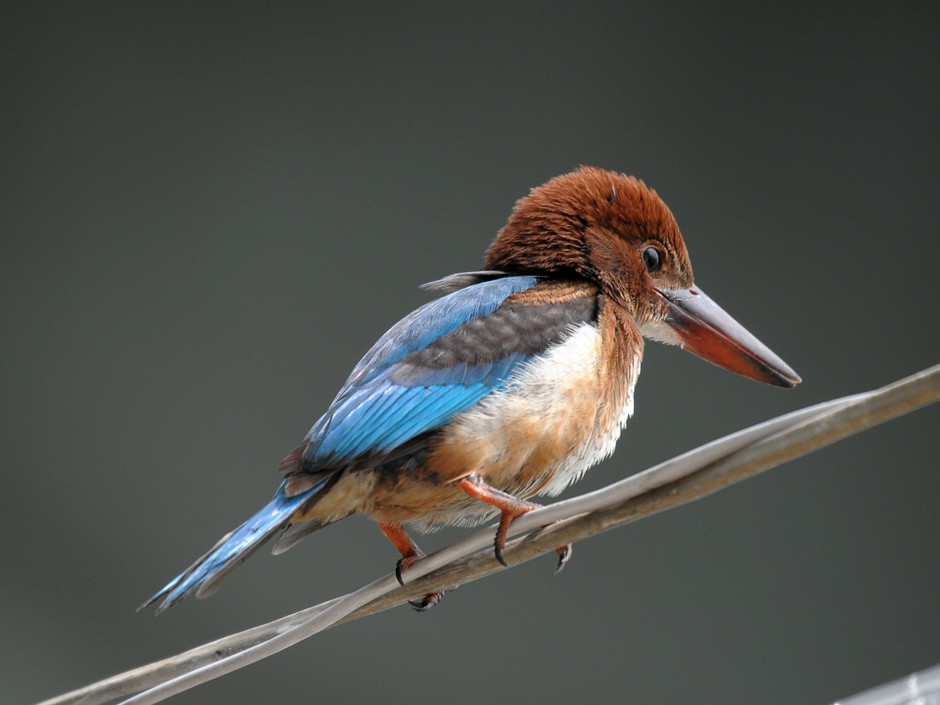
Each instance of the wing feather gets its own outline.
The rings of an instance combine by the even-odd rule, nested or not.
[[[392,327],[359,362],[327,412],[310,430],[303,456],[303,469],[342,464],[374,454],[387,454],[408,441],[438,427],[507,382],[518,367],[564,337],[573,324],[596,317],[596,291],[588,285],[566,287],[564,300],[538,295],[542,288],[557,286],[530,276],[502,276],[470,284],[423,306]]]

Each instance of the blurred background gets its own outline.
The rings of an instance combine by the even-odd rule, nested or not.
[[[269,498],[279,480],[275,467],[325,409],[355,362],[387,327],[430,297],[418,284],[475,267],[517,198],[554,175],[586,163],[636,174],[658,190],[677,216],[692,254],[698,284],[802,374],[805,384],[788,392],[747,382],[675,349],[649,343],[634,416],[613,458],[592,471],[574,492],[599,487],[728,432],[808,404],[879,386],[938,362],[940,347],[938,5],[733,4],[600,2],[431,5],[364,3],[102,3],[4,3],[0,11],[3,108],[0,112],[0,532],[4,559],[0,580],[0,695],[5,703],[30,703],[353,590],[392,569],[397,555],[372,523],[357,517],[328,528],[276,560],[264,551],[245,564],[212,600],[187,602],[157,619],[133,609]],[[551,556],[458,590],[428,615],[402,608],[332,630],[271,659],[178,697],[174,703],[326,702],[619,702],[824,703],[940,662],[939,408],[905,417],[689,506],[580,543],[565,574],[553,578]],[[431,550],[463,534],[453,530],[421,540]]]

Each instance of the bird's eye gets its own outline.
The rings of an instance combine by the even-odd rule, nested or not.
[[[643,261],[649,273],[654,273],[660,269],[661,263],[661,258],[660,253],[655,247],[647,247],[642,254]]]

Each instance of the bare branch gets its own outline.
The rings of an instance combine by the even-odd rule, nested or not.
[[[804,409],[735,433],[597,491],[554,504],[522,516],[511,526],[511,536],[527,535],[508,543],[504,555],[510,566],[525,562],[563,545],[687,503],[783,463],[940,399],[940,364],[875,391],[835,400]],[[331,626],[381,611],[424,595],[478,579],[505,569],[492,557],[492,527],[473,533],[415,564],[406,575],[412,581],[403,588],[389,575],[355,592],[246,631],[232,635],[153,664],[135,669],[44,702],[40,705],[94,705],[139,692],[124,703],[154,703],[276,653]]]

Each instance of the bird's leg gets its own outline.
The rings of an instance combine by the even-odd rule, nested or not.
[[[404,571],[411,567],[415,562],[425,557],[424,553],[410,537],[401,524],[377,522],[380,529],[387,538],[391,541],[402,556],[396,564],[395,575],[400,585],[404,586],[402,575]],[[409,601],[410,605],[417,611],[426,611],[437,605],[443,597],[443,591],[426,595],[421,601]]]
[[[400,585],[404,586],[402,573],[409,568],[418,560],[425,557],[424,553],[411,538],[400,524],[378,522],[378,526],[385,536],[391,541],[402,556],[396,565],[395,575]]]
[[[541,505],[521,499],[493,487],[485,482],[479,475],[472,474],[457,482],[458,486],[472,497],[492,505],[501,511],[501,517],[494,542],[495,556],[499,563],[506,565],[503,555],[508,529],[514,519],[537,508]],[[560,572],[568,561],[572,553],[572,546],[568,544],[557,549],[558,561],[555,573]]]

